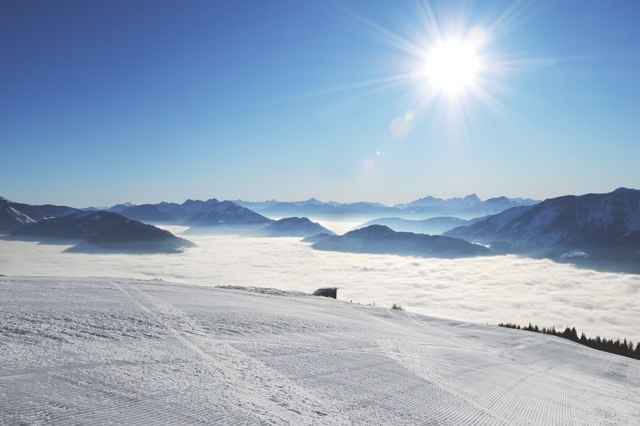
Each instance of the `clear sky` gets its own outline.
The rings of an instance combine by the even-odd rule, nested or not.
[[[447,198],[475,193],[483,199],[501,195],[542,199],[562,195],[610,191],[621,186],[640,188],[640,8],[639,1],[480,1],[476,2],[249,0],[192,1],[137,0],[20,1],[0,0],[0,196],[22,202],[84,206],[200,199],[299,200],[314,197],[327,201],[376,201],[391,205],[430,195]]]

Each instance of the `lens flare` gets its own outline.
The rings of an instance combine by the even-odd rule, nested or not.
[[[391,122],[390,127],[391,134],[397,139],[401,139],[407,136],[411,130],[410,127],[409,122],[401,118],[396,118]]]

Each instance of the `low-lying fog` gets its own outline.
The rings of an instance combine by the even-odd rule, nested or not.
[[[149,279],[157,278],[169,281],[205,285],[235,285],[268,287],[309,292],[321,287],[339,286],[338,297],[342,301],[388,307],[399,302],[407,311],[440,317],[492,324],[510,322],[560,328],[572,326],[592,337],[625,338],[640,341],[640,275],[595,272],[545,260],[535,260],[508,256],[451,260],[379,255],[351,254],[313,250],[298,238],[255,238],[232,236],[187,236],[198,246],[181,254],[161,255],[81,254],[62,252],[70,246],[36,244],[38,243],[0,240],[0,274],[36,276],[105,276]],[[171,231],[179,235],[185,228],[171,227]],[[341,233],[349,229],[345,226],[340,229],[332,228]]]

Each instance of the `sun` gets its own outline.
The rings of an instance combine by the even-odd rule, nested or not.
[[[430,51],[426,52],[422,72],[430,88],[449,95],[458,94],[473,87],[476,82],[477,77],[480,67],[480,59],[477,51],[477,47],[471,42],[458,39],[449,39],[441,42],[433,47]]]

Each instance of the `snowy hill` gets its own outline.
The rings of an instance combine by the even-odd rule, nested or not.
[[[594,350],[557,337],[490,326],[429,317],[398,311],[266,289],[235,290],[123,279],[20,278],[0,277],[0,339],[3,361],[0,366],[0,424],[236,424],[321,425],[520,424],[550,425],[571,424],[636,425],[640,414],[640,371],[638,361]]]
[[[445,235],[486,243],[501,241],[536,251],[546,256],[556,258],[567,252],[579,249],[589,254],[590,262],[609,262],[636,263],[640,262],[640,246],[634,243],[640,235],[640,190],[621,188],[606,194],[590,194],[579,196],[565,196],[546,200],[534,206],[513,208],[469,226],[456,228],[445,233]]]
[[[492,253],[489,249],[483,246],[470,243],[461,239],[441,236],[434,236],[404,232],[396,232],[388,227],[381,225],[370,225],[370,226],[352,231],[340,236],[336,236],[325,238],[312,245],[313,249],[338,251],[354,253],[365,253],[411,255],[425,257],[448,258],[455,258],[473,256],[491,255]]]

